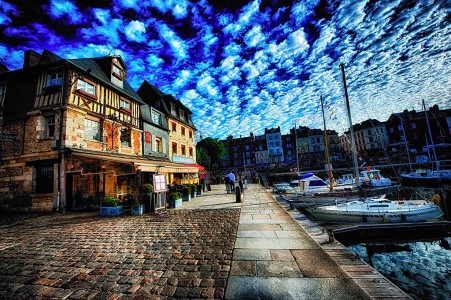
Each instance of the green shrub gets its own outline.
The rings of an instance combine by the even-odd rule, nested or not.
[[[182,194],[179,192],[172,192],[170,193],[169,194],[169,198],[170,200],[174,200],[181,199],[182,198]]]
[[[121,201],[120,199],[109,196],[102,198],[102,206],[107,207],[114,207],[119,206],[121,205]]]
[[[141,191],[144,193],[152,193],[153,191],[153,185],[149,183],[145,184],[144,183],[141,187]]]
[[[182,191],[184,195],[190,194],[191,192],[191,187],[187,185],[185,186],[183,186]]]
[[[140,198],[135,196],[136,195],[128,194],[126,195],[124,200],[129,202],[131,206],[135,206],[134,207],[141,205],[141,200]]]

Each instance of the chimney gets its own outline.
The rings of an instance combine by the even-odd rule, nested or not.
[[[23,67],[24,69],[29,67],[32,66],[37,65],[41,56],[40,54],[32,50],[28,50],[24,52],[24,62]]]

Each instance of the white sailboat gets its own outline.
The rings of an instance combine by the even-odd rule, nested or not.
[[[424,200],[391,201],[384,198],[375,198],[363,201],[358,200],[349,202],[306,209],[317,221],[332,222],[357,223],[366,222],[378,223],[387,222],[412,222],[425,221],[439,218],[443,216],[443,212],[441,208],[433,202]]]

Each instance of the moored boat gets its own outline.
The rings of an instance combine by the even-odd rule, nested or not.
[[[380,170],[367,168],[366,170],[360,172],[359,175],[359,181],[362,186],[377,187],[381,187],[393,185],[390,179],[386,178],[381,175]]]
[[[433,219],[437,219],[443,216],[443,211],[438,205],[431,201],[423,200],[413,200],[393,201],[383,198],[373,198],[368,200],[362,201],[357,200],[345,203],[339,203],[335,205],[330,205],[306,209],[317,221],[345,223],[358,223],[367,222],[372,223],[395,222],[414,222],[425,221]]]
[[[434,171],[423,169],[419,169],[415,171],[410,173],[403,173],[399,175],[402,186],[411,187],[419,187],[417,186],[426,187],[438,187],[444,184],[451,184],[451,170],[434,170]]]

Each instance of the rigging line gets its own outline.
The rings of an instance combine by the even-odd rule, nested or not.
[[[446,138],[451,139],[449,135],[448,134],[446,129],[442,127],[442,125],[439,121],[434,112],[429,108],[429,111],[434,119],[437,123],[440,129],[443,130],[443,133],[442,133]]]
[[[399,179],[400,181],[398,174],[393,165],[392,161],[389,156],[387,152],[387,149],[384,147],[378,134],[376,133],[377,138],[377,142],[380,146],[388,160],[391,166],[391,168],[395,175],[399,182]],[[364,106],[364,109],[367,115],[373,129],[375,128],[373,121],[368,112],[366,106]],[[368,105],[368,102],[367,103]]]

